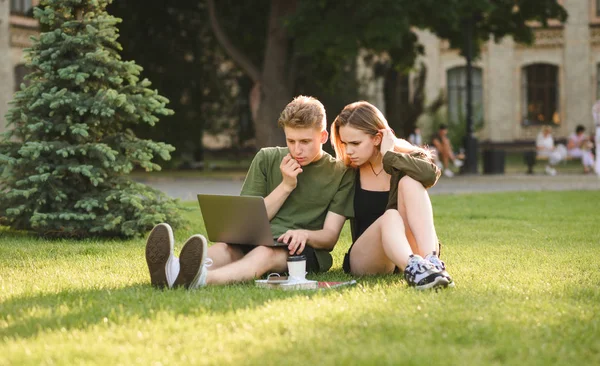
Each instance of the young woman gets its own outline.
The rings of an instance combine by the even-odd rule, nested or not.
[[[357,177],[354,200],[355,218],[351,221],[353,243],[344,259],[344,271],[357,275],[394,273],[397,269],[402,270],[409,285],[420,289],[453,286],[453,282],[438,254],[440,249],[434,225],[431,203],[426,189],[436,183],[441,173],[433,162],[429,152],[395,137],[382,113],[368,102],[361,101],[347,105],[335,119],[331,128],[331,138],[337,157],[348,165],[357,168]]]

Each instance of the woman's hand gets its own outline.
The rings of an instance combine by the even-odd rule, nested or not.
[[[382,134],[382,138],[380,146],[380,150],[382,155],[383,155],[388,151],[393,150],[394,147],[396,143],[396,138],[394,134],[391,129],[387,128],[389,129],[383,129],[378,131]]]

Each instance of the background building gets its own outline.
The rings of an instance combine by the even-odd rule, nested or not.
[[[23,49],[31,45],[30,37],[36,35],[38,31],[38,22],[31,17],[32,13],[32,8],[39,3],[39,0],[12,0],[3,2],[0,6],[0,122],[0,133],[6,129],[6,121],[4,116],[7,111],[7,103],[12,99],[12,95],[19,87],[26,73],[25,62],[23,55]]]
[[[474,121],[483,121],[483,128],[478,132],[479,140],[502,141],[533,140],[542,125],[548,124],[555,127],[555,137],[565,137],[574,131],[576,125],[583,124],[589,132],[593,125],[591,110],[594,101],[600,98],[600,0],[561,0],[561,4],[566,8],[569,16],[567,24],[551,23],[549,28],[542,29],[536,24],[535,43],[531,46],[518,45],[510,38],[505,38],[499,44],[491,40],[483,47],[480,59],[475,61],[473,79]],[[419,32],[420,39],[425,47],[425,55],[421,60],[428,69],[426,88],[428,100],[434,99],[442,90],[446,96],[447,104],[442,112],[450,123],[463,118],[466,95],[465,59],[455,50],[448,48],[448,43],[437,38],[428,32]]]

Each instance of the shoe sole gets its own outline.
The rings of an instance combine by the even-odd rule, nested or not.
[[[146,247],[146,260],[150,274],[152,286],[162,289],[168,287],[167,268],[170,265],[174,258],[173,253],[173,247],[174,239],[172,230],[170,226],[166,224],[159,224],[153,228],[148,237]]]
[[[444,288],[449,286],[449,283],[448,279],[442,276],[438,276],[431,282],[423,285],[417,286],[414,287],[418,290],[425,290],[437,288]]]
[[[207,252],[207,243],[205,238],[200,235],[194,235],[187,240],[182,249],[179,256],[180,270],[178,275],[173,285],[175,287],[183,286],[184,288],[189,289],[192,284],[197,281],[201,273],[200,269],[205,261]]]

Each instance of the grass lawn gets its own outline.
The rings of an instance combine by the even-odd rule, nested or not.
[[[600,220],[597,211],[600,191],[584,192],[549,192],[439,196],[432,197],[438,234],[445,245],[443,256],[458,286],[439,292],[419,292],[408,288],[400,276],[360,278],[356,287],[332,290],[287,292],[255,288],[252,283],[190,291],[181,290],[161,291],[150,288],[144,256],[144,238],[128,241],[44,241],[0,229],[0,365],[45,364],[136,364],[150,365],[213,364],[319,365],[324,364],[427,364],[600,365]],[[341,271],[341,259],[350,243],[348,227],[335,250],[334,270],[315,279],[338,280],[350,278]],[[176,233],[178,243],[200,230],[198,209],[187,212],[196,225]]]

